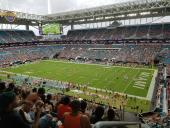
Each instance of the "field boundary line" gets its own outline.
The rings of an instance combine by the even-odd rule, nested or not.
[[[125,93],[125,92],[134,80],[132,80],[126,87],[123,91],[124,95]],[[139,73],[141,72],[139,70],[136,75],[134,77],[135,79],[138,74]]]
[[[154,92],[155,82],[156,82],[155,79],[158,73],[158,70],[155,70],[155,71],[152,78],[149,88],[147,95],[147,99],[152,100],[153,92]]]
[[[113,66],[112,65],[108,66],[108,65],[97,64],[93,64],[81,63],[71,62],[67,61],[53,60],[40,60],[43,61],[55,62],[68,63],[76,64],[89,65],[95,65],[105,67],[116,67],[127,68],[139,69],[150,70],[154,70],[156,69],[146,68],[141,68],[135,67],[121,66],[117,66],[113,65]]]

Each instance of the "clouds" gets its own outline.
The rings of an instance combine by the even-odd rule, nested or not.
[[[119,3],[120,1],[116,0],[51,0],[51,5],[52,13],[62,12],[74,10],[89,8],[99,6],[112,4],[117,3]],[[121,0],[122,1],[120,2],[132,1],[134,0]]]
[[[51,2],[51,7],[52,13],[55,13],[60,12],[73,10],[77,9],[77,1],[79,0],[50,0]]]
[[[86,8],[99,6],[111,4],[116,3],[117,0],[79,0],[77,1],[78,5],[78,8]]]
[[[47,14],[48,12],[47,0],[0,0],[0,9],[10,10],[24,12],[28,13],[41,14]]]
[[[68,11],[74,10],[81,9],[89,8],[99,6],[112,4],[125,2],[130,1],[135,1],[133,0],[120,0],[122,1],[116,0],[51,0],[52,5],[51,3],[52,13],[54,13]]]
[[[99,6],[111,4],[120,2],[120,1],[116,0],[50,0],[50,8],[48,5],[48,0],[0,0],[0,8],[3,9],[19,11],[29,13],[40,14],[44,14],[44,15],[48,13],[48,9],[49,7],[52,13],[53,13],[69,11],[74,10],[87,8]],[[122,3],[129,0],[121,0]]]

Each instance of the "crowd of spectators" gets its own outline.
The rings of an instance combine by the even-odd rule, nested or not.
[[[0,49],[0,66],[9,66],[14,64],[18,64],[32,61],[40,59],[49,58],[59,52],[60,52],[61,48],[60,50],[59,47],[55,46],[27,46],[25,47],[22,46],[18,47],[9,47]]]
[[[109,45],[75,45],[77,46],[71,45],[60,45],[61,47],[53,45],[49,46],[36,46],[16,47],[10,48],[0,49],[0,65],[3,66],[5,65],[8,66],[15,63],[20,62],[22,63],[28,61],[32,61],[45,58],[53,58],[57,54],[57,58],[64,59],[71,59],[76,60],[78,59],[87,61],[92,60],[109,61],[113,63],[128,63],[149,64],[153,64],[155,57],[160,53],[162,49],[162,45]]]
[[[66,96],[62,94],[51,94],[45,91],[43,87],[32,88],[29,86],[15,86],[15,83],[0,82],[0,127],[5,128],[12,128],[10,127],[19,128],[91,128],[93,123],[94,124],[99,121],[113,121],[120,120],[116,116],[116,112],[112,107],[108,107],[107,109],[100,105],[94,103],[90,103],[82,99],[78,99],[73,97]]]
[[[66,46],[60,53],[58,57],[58,58],[71,59],[77,60],[78,59],[88,61],[88,60],[92,60],[109,61],[113,63],[120,63],[118,62],[125,63],[131,63],[146,64],[150,64],[150,65],[154,63],[155,58],[159,53],[162,49],[161,45],[144,45],[146,44],[140,45],[125,45],[121,44],[123,45],[91,45],[85,46],[87,45],[71,46]]]
[[[102,28],[88,29],[70,30],[65,38],[65,39],[72,40],[113,40],[130,39],[164,39],[169,38],[170,33],[169,24],[151,24],[153,25],[148,24],[146,25],[144,25],[122,26],[114,28]]]
[[[28,42],[35,41],[36,39],[36,37],[34,33],[32,32],[34,31],[19,30],[0,30],[0,44],[8,43],[23,42]]]
[[[105,61],[113,63],[129,63],[144,64],[149,65],[153,64],[155,59],[164,48],[166,48],[161,45],[157,44],[153,45],[154,44],[144,44],[136,45],[124,44],[116,45],[86,44],[81,44],[73,45],[69,44],[71,45],[53,45],[33,46],[23,46],[13,47],[1,48],[0,51],[0,66],[9,66],[15,64],[23,63],[40,59],[49,59],[54,57],[55,58],[71,60],[70,59],[76,60],[91,61]],[[165,47],[167,48],[170,46]]]
[[[170,65],[167,65],[167,69],[166,67],[167,71],[166,85],[166,89],[167,97],[168,109],[170,109]]]

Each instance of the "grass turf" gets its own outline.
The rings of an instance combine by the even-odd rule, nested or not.
[[[85,84],[92,87],[106,89],[114,91],[133,95],[137,96],[146,97],[148,92],[149,87],[153,76],[154,70],[146,68],[135,68],[119,67],[113,66],[97,65],[79,64],[57,61],[39,61],[37,62],[23,65],[4,69],[3,70],[10,72],[23,74],[33,76],[44,78],[48,79],[55,80],[65,81],[77,84]],[[137,79],[144,79],[140,77],[142,73],[148,73],[149,75],[145,77],[145,81],[144,88],[142,89],[133,87]]]

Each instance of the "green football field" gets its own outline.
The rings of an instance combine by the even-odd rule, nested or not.
[[[109,66],[103,65],[85,64],[81,64],[71,63],[63,61],[56,61],[50,60],[48,61],[39,61],[34,63],[11,67],[10,68],[2,69],[8,72],[18,73],[26,75],[39,77],[48,79],[52,80],[56,80],[70,82],[72,83],[85,85],[96,88],[107,89],[116,92],[124,93],[128,94],[142,97],[146,97],[148,92],[149,87],[152,80],[155,69],[143,68],[133,68],[127,67]]]

